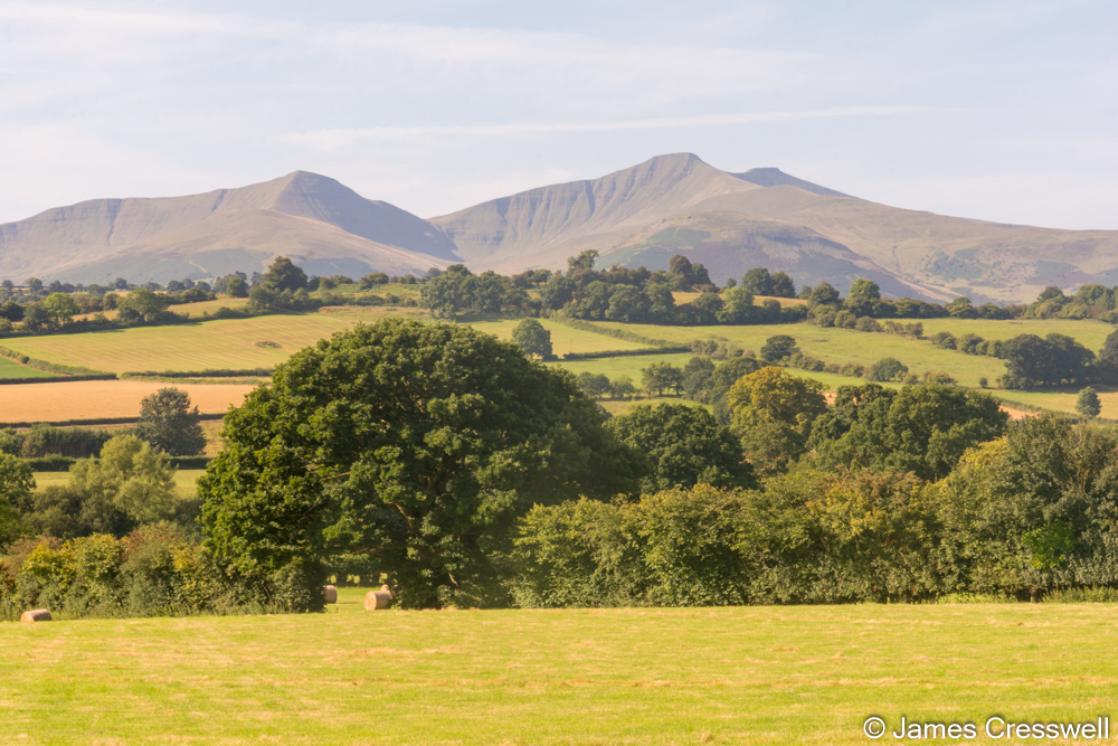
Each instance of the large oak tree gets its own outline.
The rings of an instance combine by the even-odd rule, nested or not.
[[[581,392],[570,377],[526,359],[518,348],[465,327],[389,319],[372,326],[362,326],[302,351],[277,370],[271,384],[257,390],[225,420],[226,447],[200,482],[204,529],[212,555],[233,579],[267,592],[269,577],[305,577],[309,584],[321,579],[319,563],[338,552],[364,552],[391,577],[403,605],[414,607],[502,602],[495,564],[504,553],[514,520],[535,503],[551,503],[583,495],[602,497],[633,488],[616,455],[619,447],[602,426],[607,415]]]

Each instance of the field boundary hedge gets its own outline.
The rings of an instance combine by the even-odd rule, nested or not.
[[[108,378],[96,378],[90,380],[112,380],[116,378],[115,374],[108,373],[87,368],[68,366],[52,363],[34,358],[6,347],[0,346],[0,355],[16,361],[25,366],[48,373],[54,373],[67,380],[75,380],[80,376],[95,376]]]
[[[569,353],[560,357],[561,361],[572,361],[629,356],[641,356],[691,352],[690,346],[677,346],[645,348],[630,350],[622,350],[576,353]]]
[[[119,378],[210,378],[265,377],[273,375],[275,368],[258,368],[254,369],[210,369],[191,371],[133,371],[122,373]]]
[[[575,329],[603,335],[639,344],[660,348],[675,348],[676,344],[666,340],[644,336],[628,330],[617,329],[600,327],[589,321],[577,319],[562,315],[556,315],[553,320]]]
[[[51,376],[32,378],[0,378],[0,385],[52,383],[112,380],[117,380],[116,374],[90,374],[88,375],[62,376]]]
[[[74,463],[83,459],[61,456],[45,456],[39,457],[26,458],[22,460],[34,471],[41,472],[68,472]],[[174,468],[182,470],[195,470],[207,468],[211,458],[203,456],[170,456],[169,461]]]
[[[139,417],[123,417],[121,418],[104,418],[78,419],[51,421],[34,421],[0,422],[0,428],[17,429],[31,428],[36,426],[69,427],[120,425],[134,424],[139,421]],[[202,413],[198,415],[198,419],[204,421],[222,420],[226,413]]]

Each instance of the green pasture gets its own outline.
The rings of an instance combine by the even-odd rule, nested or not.
[[[554,355],[559,356],[571,353],[596,353],[612,351],[626,351],[647,348],[647,345],[616,338],[605,334],[575,328],[559,321],[548,319],[539,319],[540,323],[550,332]],[[522,319],[469,322],[469,326],[507,341],[511,341],[513,331]]]
[[[642,405],[655,407],[664,404],[682,404],[690,406],[701,407],[706,406],[689,399],[678,397],[665,396],[663,397],[654,397],[618,400],[609,399],[599,400],[599,404],[612,415],[622,415],[627,413],[637,406]]]
[[[60,621],[36,625],[0,623],[0,741],[6,743],[239,744],[243,743],[330,744],[771,744],[864,745],[863,720],[877,714],[894,727],[901,716],[924,720],[983,720],[994,713],[1020,720],[1088,719],[1111,713],[1118,698],[1118,659],[1111,655],[1115,612],[1112,605],[876,605],[738,608],[364,612],[359,589],[342,589],[340,603],[323,614]]]
[[[205,470],[184,470],[175,471],[174,479],[178,495],[183,498],[194,498],[197,493],[197,482]],[[69,483],[69,472],[34,472],[34,477],[37,490],[41,490],[54,486],[64,486]]]
[[[793,336],[804,353],[830,363],[853,363],[868,366],[885,357],[895,357],[908,366],[911,372],[921,375],[926,372],[946,372],[964,386],[978,386],[979,378],[985,377],[992,383],[1005,372],[1004,361],[986,356],[969,355],[936,347],[926,340],[919,340],[892,334],[863,332],[845,329],[825,328],[806,323],[734,326],[680,326],[629,324],[617,322],[594,322],[599,327],[629,330],[648,337],[666,340],[678,344],[685,344],[695,340],[713,339],[729,342],[757,353],[769,337],[780,334]]]
[[[1095,320],[1048,319],[1044,320],[1027,319],[1017,320],[1001,320],[938,318],[919,320],[923,326],[925,336],[929,337],[939,332],[946,331],[958,337],[968,334],[975,334],[988,340],[1005,340],[1023,334],[1034,334],[1042,337],[1054,333],[1070,336],[1096,353],[1102,346],[1107,336],[1118,328],[1114,325]],[[903,323],[909,323],[915,320],[907,319]]]
[[[655,363],[667,363],[681,368],[694,356],[690,353],[664,353],[658,354],[620,356],[570,361],[560,361],[549,364],[575,374],[586,372],[605,375],[612,379],[628,376],[639,386],[641,381],[641,371]]]
[[[0,379],[41,378],[50,377],[52,374],[29,367],[7,357],[0,356]]]
[[[417,310],[385,307],[326,308],[316,313],[267,316],[72,334],[56,334],[5,340],[6,346],[31,357],[53,363],[115,373],[142,371],[179,371],[213,369],[249,369],[275,366],[303,348],[363,321],[372,322],[388,316],[415,316]]]

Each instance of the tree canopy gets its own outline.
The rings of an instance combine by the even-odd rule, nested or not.
[[[513,329],[512,340],[525,354],[537,356],[543,359],[550,359],[553,355],[553,350],[550,332],[536,319],[524,319]]]
[[[731,430],[740,437],[747,458],[762,475],[781,471],[804,453],[814,420],[826,410],[822,383],[793,376],[776,367],[766,367],[739,378],[729,389],[727,401],[731,417]]]
[[[170,455],[192,455],[200,453],[206,445],[205,437],[200,424],[200,415],[197,407],[192,407],[189,395],[180,389],[166,387],[144,398],[141,402],[140,417],[135,430],[136,436]]]
[[[329,554],[363,552],[390,574],[404,606],[427,607],[450,603],[491,604],[502,596],[494,567],[515,518],[531,504],[555,502],[575,494],[602,497],[633,489],[634,477],[619,466],[627,460],[604,427],[605,413],[579,390],[571,377],[526,359],[518,348],[466,327],[401,320],[387,320],[341,334],[299,353],[278,369],[270,386],[260,388],[226,418],[225,447],[200,482],[206,540],[217,561],[229,575],[261,588],[277,572],[306,572],[307,583],[322,582],[320,564]]]
[[[687,488],[702,483],[723,487],[743,487],[753,485],[752,469],[743,459],[741,447],[736,437],[703,408],[682,404],[662,404],[658,406],[639,405],[608,423],[609,428],[623,445],[628,446],[642,463],[639,472],[644,475],[639,486],[644,493],[679,487]]]

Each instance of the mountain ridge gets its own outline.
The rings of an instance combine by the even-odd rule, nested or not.
[[[255,271],[279,254],[287,254],[314,273],[364,274],[369,271],[421,274],[459,261],[478,271],[516,272],[532,268],[562,268],[570,256],[590,248],[599,251],[602,263],[644,264],[657,269],[677,252],[704,263],[719,283],[758,264],[788,271],[799,284],[828,280],[842,289],[858,276],[873,279],[887,292],[940,300],[966,294],[977,300],[1019,301],[1031,298],[1045,285],[1118,284],[1118,231],[1077,231],[990,222],[893,207],[855,197],[768,166],[737,172],[719,170],[692,153],[670,153],[594,178],[542,186],[497,198],[426,220],[387,202],[368,199],[331,177],[299,170],[265,182],[181,196],[95,199],[46,210],[23,220],[0,225],[0,277],[103,282],[122,276],[135,281],[209,277],[235,270]]]

